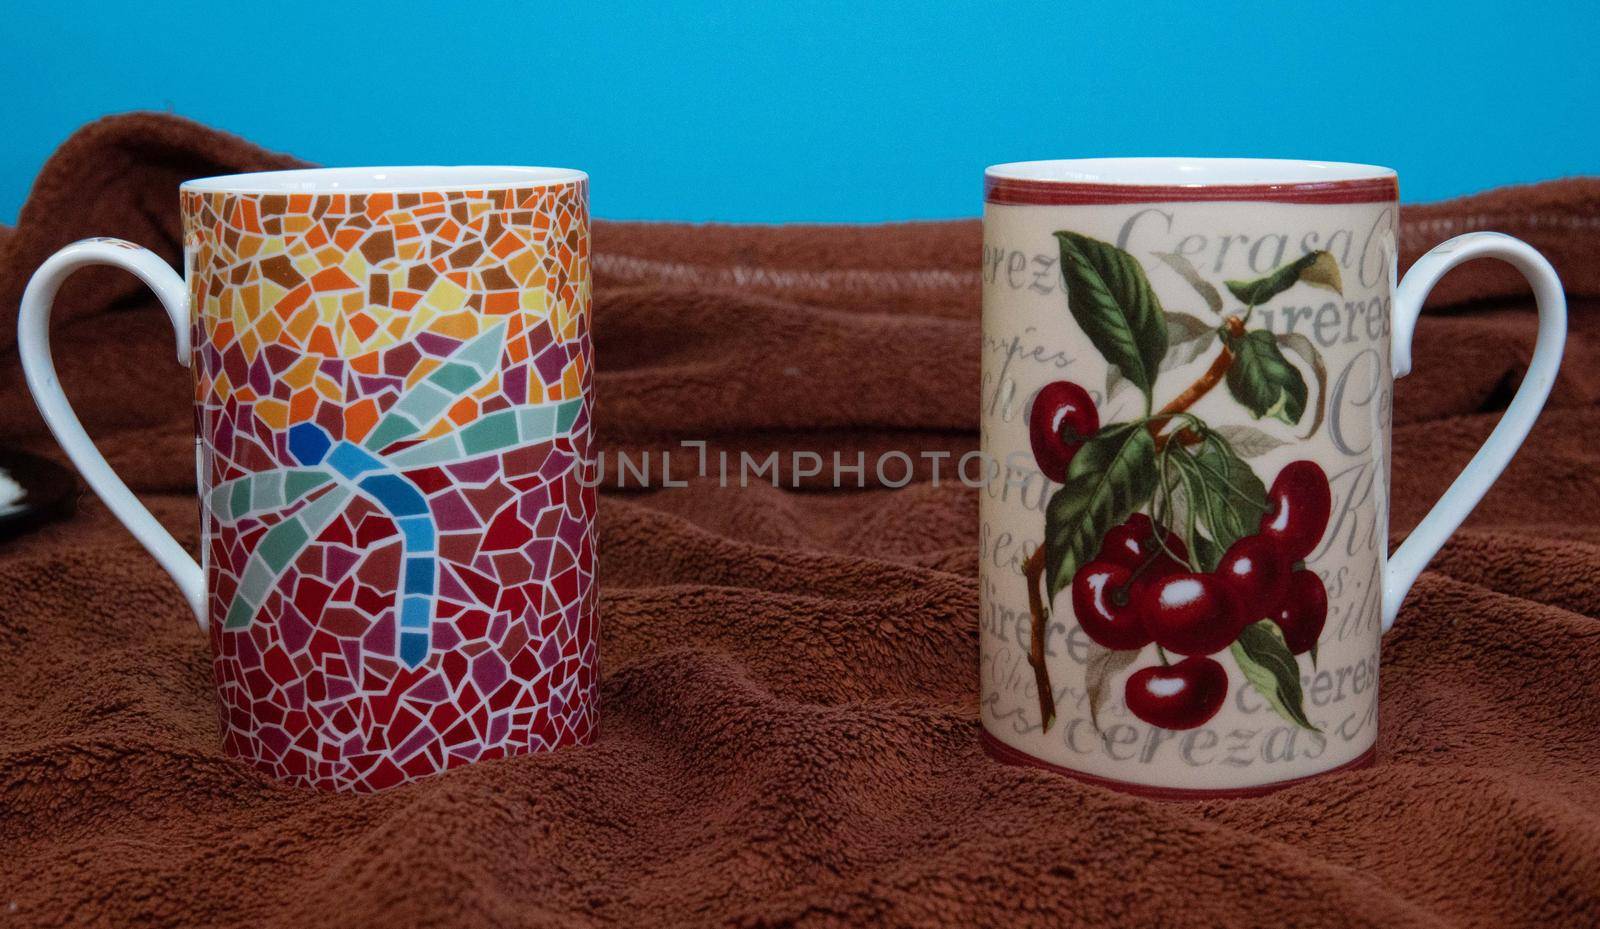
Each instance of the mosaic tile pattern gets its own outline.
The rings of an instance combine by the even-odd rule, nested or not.
[[[579,480],[590,442],[590,282],[585,182],[524,189],[405,194],[262,195],[184,191],[185,250],[192,296],[204,547],[225,751],[285,780],[331,790],[377,790],[480,759],[589,741],[597,722],[594,491]]]

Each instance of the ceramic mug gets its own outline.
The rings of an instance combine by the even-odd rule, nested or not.
[[[113,238],[82,240],[55,253],[32,277],[21,304],[19,346],[27,380],[47,423],[91,487],[176,581],[211,643],[225,752],[284,780],[327,790],[373,791],[477,760],[590,741],[597,718],[594,492],[584,479],[591,443],[590,257],[586,174],[566,169],[499,167],[300,169],[185,182],[180,189],[186,282],[153,252]],[[178,360],[193,371],[201,526],[198,564],[131,494],[86,436],[57,382],[47,339],[48,313],[59,286],[74,270],[101,263],[131,271],[155,291],[177,330]]]
[[[1565,336],[1565,298],[1550,263],[1523,242],[1492,232],[1459,236],[1426,253],[1396,285],[1397,178],[1392,170],[1362,165],[1247,159],[1095,159],[1008,164],[987,169],[984,227],[982,444],[993,476],[981,500],[982,717],[985,744],[994,755],[1144,792],[1185,796],[1250,793],[1371,761],[1376,740],[1379,643],[1418,574],[1487,490],[1527,435],[1554,382]],[[1409,372],[1413,329],[1427,292],[1449,268],[1483,256],[1509,261],[1533,286],[1539,313],[1538,343],[1523,383],[1492,435],[1440,501],[1391,557],[1387,552],[1392,380]]]

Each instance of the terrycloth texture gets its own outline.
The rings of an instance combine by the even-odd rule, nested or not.
[[[975,493],[952,485],[831,493],[709,487],[605,496],[601,512],[602,736],[594,747],[492,762],[371,798],[286,789],[220,756],[207,648],[171,583],[98,503],[86,499],[77,518],[0,546],[0,911],[6,925],[406,926],[815,925],[1586,927],[1600,924],[1600,282],[1600,181],[1562,181],[1405,210],[1406,258],[1451,233],[1488,226],[1526,237],[1557,261],[1573,298],[1572,339],[1550,409],[1505,478],[1417,586],[1385,648],[1378,764],[1257,799],[1199,804],[1147,801],[989,760],[977,746]],[[606,448],[640,449],[708,435],[724,448],[952,449],[975,445],[978,384],[977,222],[866,228],[744,228],[596,223],[598,415]],[[78,409],[118,468],[188,545],[196,538],[189,392],[163,315],[132,279],[106,271],[75,281],[56,310],[55,354]],[[185,177],[295,163],[180,119],[147,115],[110,119],[84,129],[45,167],[16,231],[0,241],[0,306],[9,320],[28,273],[53,249],[83,235],[123,235],[177,258],[176,182]],[[1531,355],[1534,321],[1519,280],[1485,264],[1452,275],[1417,334],[1416,371],[1397,391],[1395,531],[1411,527],[1491,428]],[[9,325],[0,328],[0,440],[53,450],[25,394]]]

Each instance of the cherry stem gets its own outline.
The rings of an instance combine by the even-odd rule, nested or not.
[[[1041,544],[1024,562],[1022,568],[1026,580],[1031,618],[1029,663],[1034,671],[1041,715],[1041,731],[1048,731],[1055,719],[1056,712],[1053,689],[1045,659],[1045,637],[1047,625],[1047,613],[1040,590],[1041,582],[1045,567],[1045,548]]]
[[[1149,541],[1155,541],[1157,550],[1147,557],[1130,573],[1128,581],[1119,588],[1123,592],[1130,591],[1133,585],[1139,578],[1143,574],[1154,565],[1167,550],[1159,531],[1151,535]]]
[[[1234,357],[1229,348],[1224,344],[1208,369],[1192,384],[1150,418],[1147,429],[1156,440],[1158,451],[1175,435],[1183,444],[1193,444],[1203,438],[1191,428],[1185,427],[1174,433],[1160,434],[1160,430],[1172,419],[1193,405],[1221,381],[1230,367]],[[1238,317],[1228,317],[1224,323],[1235,337],[1243,336],[1244,331],[1243,321]]]
[[[1159,659],[1164,666],[1170,666],[1171,663],[1164,649],[1158,644],[1156,647],[1156,651]]]

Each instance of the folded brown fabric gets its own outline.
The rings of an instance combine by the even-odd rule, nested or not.
[[[1417,586],[1386,646],[1378,764],[1252,800],[1155,802],[988,760],[977,745],[975,492],[950,483],[839,491],[715,487],[604,494],[601,515],[603,733],[595,746],[488,763],[372,797],[321,795],[283,787],[220,755],[207,645],[168,579],[96,501],[85,499],[76,517],[0,546],[0,917],[9,925],[481,926],[485,925],[1572,926],[1600,925],[1600,180],[1566,180],[1404,209],[1404,261],[1455,232],[1491,227],[1528,239],[1558,264],[1573,303],[1566,365],[1544,419],[1501,482]],[[963,451],[977,443],[979,225],[970,221],[873,227],[709,227],[599,222],[595,234],[598,421],[607,451],[658,452],[690,438],[727,450]],[[0,441],[59,455],[24,392],[11,321],[29,272],[54,249],[84,235],[121,235],[179,260],[176,185],[185,178],[300,163],[175,117],[133,114],[86,126],[45,167],[15,229],[0,240]],[[181,539],[195,543],[190,392],[163,315],[133,278],[98,269],[75,278],[56,307],[55,358],[79,412],[113,463]],[[1486,264],[1448,278],[1416,336],[1416,372],[1398,386],[1393,477],[1396,534],[1415,523],[1494,424],[1533,350],[1533,316],[1519,277]]]

